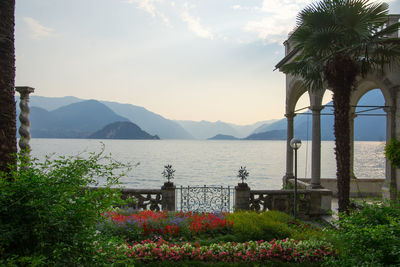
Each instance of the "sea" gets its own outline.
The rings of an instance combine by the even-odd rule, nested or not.
[[[109,140],[87,139],[35,139],[31,139],[32,156],[40,161],[44,160],[47,155],[56,160],[59,156],[75,156],[86,157],[92,152],[100,152],[104,146],[104,153],[121,162],[130,164],[134,167],[120,179],[123,187],[143,189],[161,187],[165,181],[162,174],[165,165],[170,164],[175,171],[174,183],[178,186],[234,186],[239,182],[238,171],[243,165],[250,172],[246,182],[253,189],[281,189],[286,166],[286,141],[203,140]],[[385,172],[384,142],[356,141],[354,157],[354,174],[359,178],[384,178]],[[321,148],[321,178],[334,178],[336,174],[336,165],[333,141],[322,141]],[[311,141],[304,140],[298,152],[298,178],[311,177]]]

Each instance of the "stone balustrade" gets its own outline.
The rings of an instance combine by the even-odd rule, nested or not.
[[[260,211],[275,210],[291,214],[293,214],[294,190],[252,190],[245,184],[240,184],[235,187],[234,210],[249,210]],[[159,211],[164,210],[176,211],[176,206],[176,192],[176,188],[172,183],[166,184],[160,189],[139,189],[125,188],[121,189],[123,199],[133,198],[135,201],[128,205],[135,209]],[[327,214],[331,211],[331,207],[332,191],[325,189],[301,189],[297,191],[298,200],[297,203],[297,216],[304,219],[315,218]]]
[[[350,179],[350,197],[360,198],[361,197],[382,197],[382,188],[385,182],[385,178],[360,178],[358,179]],[[320,182],[322,187],[331,191],[333,197],[337,197],[338,190],[337,189],[337,178],[321,178]],[[298,178],[298,188],[302,189],[306,189],[310,188],[311,179],[307,178]],[[294,184],[294,179],[288,179],[288,184]]]

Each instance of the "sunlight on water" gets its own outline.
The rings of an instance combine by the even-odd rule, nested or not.
[[[235,186],[239,180],[236,176],[238,168],[245,165],[250,173],[247,183],[250,187],[260,189],[280,189],[286,166],[286,141],[214,141],[192,140],[102,140],[105,145],[106,152],[111,153],[112,157],[122,162],[141,163],[121,180],[127,187],[142,188],[159,188],[164,182],[161,174],[164,165],[171,164],[176,171],[174,182],[177,186],[198,185],[212,185]],[[77,139],[31,139],[32,156],[41,159],[46,155],[52,154],[59,155],[76,155],[84,151],[91,152],[101,151],[101,144],[99,140]],[[359,178],[384,178],[383,142],[355,142],[355,175]],[[330,141],[323,141],[322,145],[321,168],[322,172],[321,177],[328,178],[335,177],[336,164],[333,151],[334,143]],[[298,155],[298,177],[311,176],[311,141],[304,141]]]

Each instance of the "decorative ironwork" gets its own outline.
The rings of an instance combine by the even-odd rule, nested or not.
[[[128,206],[130,206],[136,209],[150,210],[155,211],[159,211],[161,210],[162,202],[162,192],[161,190],[153,189],[122,189],[123,199],[132,198],[133,198],[132,204]]]
[[[293,202],[294,192],[291,190],[250,190],[250,209],[256,211],[277,210],[288,213],[293,213]],[[298,193],[298,202],[297,202],[299,214],[308,214],[311,206],[311,193],[305,190],[299,190]]]
[[[229,187],[229,186],[225,188],[221,186],[219,187],[215,186],[191,187],[192,186],[185,187],[181,186],[179,190],[180,190],[180,210],[186,212],[186,211],[207,212],[228,212],[233,211],[233,188]]]

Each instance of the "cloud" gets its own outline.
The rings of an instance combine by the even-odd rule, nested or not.
[[[189,14],[188,10],[185,10],[181,12],[181,17],[184,22],[186,22],[189,29],[191,31],[200,37],[209,39],[213,40],[214,38],[212,33],[205,27],[200,23],[200,19],[192,16],[192,15]]]
[[[264,0],[261,6],[254,9],[259,12],[265,16],[258,20],[251,20],[244,26],[243,30],[250,32],[255,32],[259,38],[263,40],[267,43],[282,43],[286,39],[288,34],[294,27],[296,23],[296,16],[301,9],[311,2],[311,0]]]
[[[53,34],[53,29],[44,26],[34,19],[30,17],[24,17],[23,19],[24,21],[27,25],[30,32],[30,38],[38,40],[44,37],[52,36]]]
[[[232,7],[235,10],[251,10],[263,15],[263,18],[256,20],[251,20],[242,28],[246,31],[256,33],[258,37],[268,43],[277,43],[281,44],[287,38],[289,33],[293,30],[296,24],[296,16],[302,9],[313,2],[312,0],[263,0],[262,5],[257,7],[248,7],[236,5]],[[381,2],[378,0],[374,0],[370,2]],[[389,0],[388,2],[393,0]]]
[[[156,4],[160,4],[164,2],[163,0],[126,0],[123,2],[130,4],[136,4],[136,5],[138,8],[143,10],[150,14],[154,17],[159,17],[169,26],[170,26],[170,22],[166,15],[160,11],[157,7]]]

